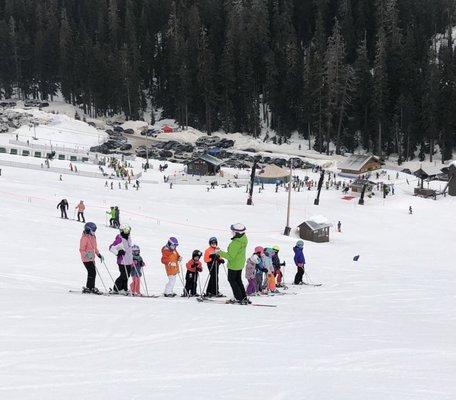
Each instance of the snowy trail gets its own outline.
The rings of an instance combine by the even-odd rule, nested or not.
[[[69,289],[77,290],[84,284],[85,272],[79,260],[78,247],[82,224],[58,218],[57,202],[64,197],[70,199],[70,218],[77,201],[84,199],[87,205],[87,219],[98,223],[97,240],[113,276],[118,276],[113,256],[106,249],[117,231],[103,226],[109,205],[120,205],[122,220],[132,225],[133,240],[141,246],[150,293],[162,293],[166,278],[159,260],[159,250],[168,236],[177,235],[185,262],[194,248],[204,249],[209,236],[217,235],[223,248],[229,243],[228,225],[241,220],[249,228],[249,252],[258,244],[280,244],[286,265],[284,278],[290,283],[294,273],[291,248],[296,239],[281,236],[285,216],[286,192],[275,193],[272,187],[254,196],[255,207],[245,207],[245,189],[219,189],[207,193],[204,187],[190,186],[144,185],[140,191],[109,190],[97,179],[70,177],[61,182],[55,175],[9,168],[0,178],[4,244],[0,274],[0,397],[7,399],[82,399],[98,397],[113,399],[251,399],[256,397],[272,399],[403,400],[453,400],[456,395],[456,337],[456,308],[453,237],[455,200],[447,198],[437,202],[409,197],[407,186],[391,199],[369,199],[364,207],[340,199],[340,192],[323,191],[321,205],[317,210],[312,204],[315,192],[293,194],[292,226],[317,213],[343,223],[343,234],[332,232],[330,244],[306,243],[307,270],[314,281],[324,283],[323,287],[289,287],[294,296],[256,297],[252,301],[278,305],[277,309],[199,303],[194,299],[149,299],[68,294]],[[220,274],[222,293],[230,293],[223,270]],[[147,177],[162,182],[160,173],[151,171]],[[99,267],[106,285],[111,282],[103,266]],[[409,204],[416,210],[413,216],[406,214]],[[359,263],[351,261],[355,254],[361,254]],[[178,280],[176,292],[182,291]],[[200,278],[205,282],[206,269]]]

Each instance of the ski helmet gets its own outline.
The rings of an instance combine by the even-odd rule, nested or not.
[[[296,246],[300,248],[303,248],[304,246],[304,242],[302,240],[298,240],[300,241],[297,241]]]
[[[92,235],[96,232],[97,228],[96,224],[92,222],[89,222],[84,225],[84,232],[87,234],[92,234]]]
[[[257,246],[256,248],[255,246],[254,253],[258,254],[262,254],[264,252],[264,248],[260,246]]]
[[[279,252],[280,251],[280,247],[278,245],[274,245],[272,248],[275,252]]]
[[[218,244],[218,241],[216,237],[211,237],[209,240],[209,245],[214,244]]]
[[[133,245],[132,248],[132,253],[138,255],[140,254],[140,250],[139,246],[135,245]]]
[[[122,224],[120,227],[120,232],[125,234],[129,234],[131,231],[131,227],[127,224]]]
[[[199,259],[202,255],[202,252],[198,250],[194,250],[192,254],[192,258],[198,257]]]
[[[172,246],[177,247],[179,244],[177,238],[173,237],[170,237],[167,244],[168,246]]]
[[[273,251],[274,250],[270,247],[268,247],[264,249],[264,254],[268,256],[270,256]]]
[[[231,225],[230,229],[234,233],[232,234],[245,233],[246,229],[246,228],[243,224],[239,223],[238,223]]]

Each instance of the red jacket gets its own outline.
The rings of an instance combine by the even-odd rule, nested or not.
[[[195,261],[192,259],[186,263],[186,267],[188,271],[192,272],[196,272],[196,269],[198,272],[202,272],[202,265],[200,261]]]

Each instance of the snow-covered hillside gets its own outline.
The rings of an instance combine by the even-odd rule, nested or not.
[[[167,279],[160,261],[160,250],[169,236],[176,236],[182,244],[178,247],[186,262],[194,249],[205,250],[209,236],[217,236],[222,249],[230,242],[229,226],[238,221],[246,225],[250,253],[256,245],[280,245],[282,259],[286,261],[285,280],[290,284],[295,272],[292,248],[297,239],[294,229],[291,237],[282,236],[286,214],[287,193],[268,185],[260,195],[255,189],[253,206],[247,206],[245,188],[218,188],[208,192],[204,186],[175,186],[170,190],[156,164],[144,176],[140,191],[104,188],[104,180],[66,175],[61,182],[57,174],[3,167],[0,182],[3,245],[0,275],[1,355],[0,394],[3,399],[236,399],[269,398],[273,399],[402,400],[454,399],[456,395],[455,286],[453,234],[456,200],[448,197],[434,201],[412,197],[414,183],[401,174],[393,197],[366,199],[366,206],[358,206],[356,200],[343,200],[340,191],[323,189],[320,207],[313,206],[316,190],[293,192],[291,220],[293,229],[306,218],[319,213],[335,224],[342,222],[342,234],[332,229],[330,244],[305,243],[307,270],[315,282],[325,283],[321,288],[291,286],[284,296],[253,298],[253,302],[278,305],[268,308],[200,303],[187,298],[159,299],[96,296],[67,293],[69,289],[78,290],[85,284],[86,273],[77,252],[83,224],[58,218],[57,202],[66,197],[70,203],[70,218],[79,199],[86,201],[86,219],[98,224],[97,239],[112,276],[119,274],[112,254],[107,251],[117,231],[105,226],[108,207],[118,205],[121,211],[121,222],[132,225],[132,238],[142,249],[149,292],[161,294]],[[231,295],[223,269],[221,273],[221,292]],[[104,284],[113,286],[105,268],[98,264]],[[407,214],[411,204],[415,214]],[[104,288],[99,277],[96,286]],[[176,291],[183,289],[178,281]],[[205,268],[202,281],[208,276]],[[317,175],[306,172],[315,180]]]

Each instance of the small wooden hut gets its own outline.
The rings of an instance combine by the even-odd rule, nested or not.
[[[211,175],[215,175],[220,172],[221,166],[223,163],[223,161],[219,159],[208,154],[203,155],[199,156],[188,163],[187,164],[187,173],[190,175],[197,175],[202,176]]]
[[[308,219],[298,226],[299,234],[301,239],[319,243],[329,242],[329,230],[331,225],[325,217],[320,216],[316,216]]]

